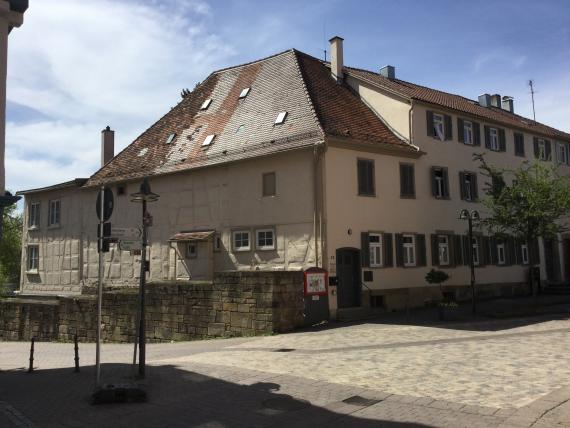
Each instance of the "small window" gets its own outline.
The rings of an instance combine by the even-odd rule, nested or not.
[[[402,239],[403,245],[403,262],[404,266],[409,267],[416,265],[415,242],[415,235],[403,235]]]
[[[274,233],[273,229],[261,229],[256,231],[256,245],[257,249],[262,250],[275,250],[275,240]]]
[[[438,246],[439,264],[445,266],[450,265],[449,246],[449,237],[446,235],[438,235]]]
[[[39,268],[39,246],[35,245],[28,245],[27,250],[27,261],[26,268],[27,272],[36,273]]]
[[[166,144],[171,144],[174,140],[176,136],[176,133],[172,133],[167,137]]]
[[[498,265],[504,265],[506,264],[506,260],[505,245],[504,241],[499,241],[497,244],[497,259]]]
[[[478,190],[476,173],[466,172],[460,172],[460,183],[461,199],[468,201],[473,201],[477,200],[478,196]]]
[[[463,121],[463,129],[464,143],[468,145],[473,145],[473,140],[474,142],[473,135],[473,123],[469,121]]]
[[[357,164],[358,196],[375,196],[375,179],[374,160],[358,159]]]
[[[472,241],[472,250],[473,262],[476,266],[480,264],[479,249],[479,242],[477,238],[473,238]]]
[[[434,128],[433,131],[433,135],[440,139],[442,141],[446,140],[445,139],[445,138],[444,115],[434,113],[433,116],[433,124]]]
[[[212,100],[213,99],[209,98],[205,100],[201,106],[200,110],[207,110],[212,102]]]
[[[370,233],[369,236],[369,245],[370,263],[370,267],[383,267],[382,252],[382,234],[374,234]]]
[[[515,154],[516,156],[525,157],[524,142],[524,135],[521,133],[514,133],[514,138]]]
[[[239,99],[241,99],[245,98],[248,94],[250,90],[250,88],[248,87],[246,88],[244,88],[241,92],[239,96]]]
[[[251,247],[250,242],[250,232],[246,230],[233,231],[233,247],[235,251],[250,251]]]
[[[48,226],[51,227],[55,227],[60,226],[61,208],[61,204],[60,200],[51,200],[49,203],[48,222]]]
[[[568,147],[564,144],[559,142],[558,147],[558,162],[561,164],[567,164],[568,162]]]
[[[216,233],[214,236],[213,244],[214,248],[214,251],[218,252],[221,251],[222,247],[222,242],[221,237],[219,233]]]
[[[187,244],[186,251],[186,257],[189,258],[197,258],[197,243],[193,242],[191,242]]]
[[[206,137],[202,144],[202,147],[205,147],[211,145],[216,135],[215,134],[211,134]]]
[[[407,198],[411,198],[415,197],[415,180],[414,165],[410,164],[400,164],[400,177],[401,197]]]
[[[262,176],[262,196],[267,197],[276,196],[276,175],[274,171],[269,173],[264,173]]]
[[[118,185],[117,188],[117,194],[118,196],[122,196],[126,194],[126,189],[125,185]]]
[[[448,176],[447,168],[439,167],[432,167],[432,193],[434,197],[440,199],[444,199],[449,197],[449,193]]]
[[[497,128],[489,128],[490,145],[490,149],[494,151],[499,151],[500,146],[499,145],[499,133]]]
[[[528,247],[526,244],[522,244],[521,247],[522,264],[524,265],[528,265],[529,263],[529,254]]]
[[[33,202],[29,204],[28,213],[28,228],[31,229],[36,229],[40,227],[40,202]]]
[[[244,132],[245,130],[245,126],[246,125],[242,124],[236,129],[236,134],[239,134]]]
[[[274,124],[280,124],[284,123],[284,122],[286,118],[288,113],[286,112],[280,112],[275,120]]]

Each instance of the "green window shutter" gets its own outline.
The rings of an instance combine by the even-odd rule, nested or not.
[[[401,196],[406,197],[415,197],[415,181],[414,166],[407,164],[400,164],[400,176],[401,192]]]
[[[369,267],[370,265],[370,258],[369,237],[369,233],[367,232],[361,232],[361,261],[362,267]]]
[[[507,259],[507,264],[512,265],[517,263],[515,239],[513,237],[509,237],[507,241],[506,247]]]
[[[453,138],[452,124],[452,120],[451,116],[447,115],[444,115],[444,126],[445,140],[452,140]]]
[[[490,135],[490,127],[485,125],[484,127],[485,139],[485,148],[489,149],[491,148]]]
[[[427,135],[433,137],[434,137],[434,129],[433,112],[428,110],[427,112],[426,110],[427,122]]]
[[[498,252],[497,247],[498,241],[496,237],[492,237],[489,239],[490,251],[490,264],[497,265],[498,263]]]
[[[531,244],[531,246],[528,251],[532,251],[532,262],[535,264],[540,264],[540,255],[538,239],[535,239]]]
[[[540,156],[539,150],[538,139],[537,137],[533,137],[533,138],[534,155],[536,159],[539,159],[539,154]]]
[[[473,199],[473,200],[477,200],[478,198],[478,190],[477,173],[470,173],[471,177],[471,188]]]
[[[383,256],[384,266],[387,267],[392,267],[393,265],[393,245],[392,241],[393,241],[391,233],[384,233],[383,236]]]
[[[505,130],[500,128],[498,131],[499,131],[499,151],[505,152],[506,150],[506,141]]]
[[[457,127],[458,139],[460,143],[464,143],[464,123],[463,119],[459,118],[457,120]]]
[[[426,242],[425,235],[423,234],[418,234],[417,233],[415,242],[416,240],[417,264],[419,266],[426,266],[427,262],[426,251]]]
[[[461,238],[463,249],[463,258],[464,264],[468,266],[470,265],[471,251],[471,244],[469,241],[469,237],[466,235],[462,235]]]
[[[474,146],[480,146],[481,144],[481,139],[480,124],[477,122],[472,122],[473,124],[473,136],[474,136],[473,140]]]
[[[463,265],[463,256],[462,239],[461,235],[451,235],[453,251],[454,259],[453,257],[453,262],[454,266],[458,266]]]
[[[443,168],[442,170],[443,176],[443,184],[444,196],[445,198],[449,198],[450,194],[449,193],[449,185],[448,170],[447,168]]]
[[[463,172],[459,172],[459,182],[460,192],[460,196],[462,200],[465,200],[465,173]]]
[[[491,263],[491,259],[490,248],[489,238],[485,236],[484,236],[479,238],[480,265],[484,266],[487,265]]]
[[[436,168],[432,166],[430,170],[431,178],[432,196],[436,197],[437,195],[437,183],[435,177],[436,172]]]
[[[551,143],[549,140],[545,140],[545,156],[546,160],[552,160],[551,155]]]
[[[431,246],[432,266],[439,266],[439,259],[438,242],[437,235],[433,234],[431,234]]]
[[[402,234],[395,234],[395,239],[396,261],[396,266],[401,267],[403,267],[403,238]]]

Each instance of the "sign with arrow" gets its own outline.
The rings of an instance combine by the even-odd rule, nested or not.
[[[121,251],[131,251],[142,250],[142,242],[139,240],[121,240],[119,243],[119,247]]]
[[[132,227],[112,227],[111,232],[111,237],[116,238],[120,240],[135,240],[140,239],[142,235],[142,231],[140,228]]]

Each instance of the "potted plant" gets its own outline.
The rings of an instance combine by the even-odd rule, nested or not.
[[[449,275],[445,272],[440,270],[436,270],[432,268],[426,275],[425,280],[430,284],[438,284],[440,288],[441,295],[444,296],[442,284],[449,279]],[[445,320],[445,308],[452,307],[457,307],[457,305],[454,301],[447,299],[443,298],[438,304],[438,315],[440,320]]]

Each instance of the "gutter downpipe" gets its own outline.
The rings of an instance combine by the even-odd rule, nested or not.
[[[317,212],[318,208],[317,197],[317,192],[318,188],[317,181],[317,176],[318,154],[318,147],[315,145],[313,149],[313,195],[314,209],[313,215],[314,237],[315,259],[315,266],[319,268],[319,254],[317,234]]]
[[[409,137],[410,145],[411,145],[419,151],[419,147],[413,144],[413,117],[414,99],[410,97],[409,121]]]

